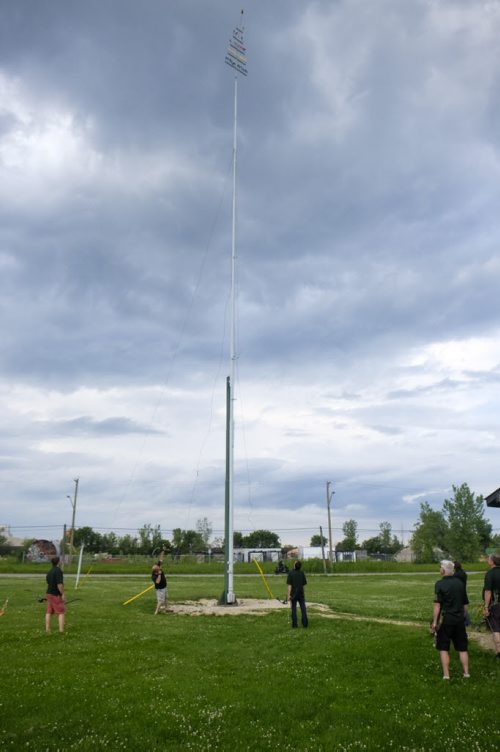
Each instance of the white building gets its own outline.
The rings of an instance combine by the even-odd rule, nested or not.
[[[261,562],[266,561],[278,562],[281,557],[281,548],[240,548],[238,549],[234,549],[234,561],[239,562],[251,562],[253,559]]]

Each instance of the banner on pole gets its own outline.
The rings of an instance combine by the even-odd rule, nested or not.
[[[242,75],[247,76],[247,70],[246,66],[247,62],[246,51],[243,38],[244,28],[242,25],[234,28],[232,37],[230,40],[225,59],[225,63]]]

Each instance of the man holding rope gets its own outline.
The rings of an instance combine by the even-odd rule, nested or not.
[[[45,619],[45,624],[46,632],[50,634],[51,628],[51,617],[54,613],[58,616],[59,632],[64,633],[65,615],[65,602],[63,578],[63,573],[59,566],[60,558],[56,556],[51,559],[52,567],[46,576],[47,588],[46,594],[47,604]]]
[[[167,609],[167,582],[162,566],[162,562],[160,559],[152,568],[152,573],[151,578],[154,584],[156,594],[157,606],[156,604],[155,616],[161,612],[165,613]]]
[[[492,633],[496,652],[496,658],[500,660],[500,556],[491,554],[488,558],[488,563],[489,569],[485,576],[484,583],[484,613],[485,619]]]

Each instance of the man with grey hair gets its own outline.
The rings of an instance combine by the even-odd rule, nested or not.
[[[435,585],[435,594],[433,612],[433,619],[431,627],[436,636],[436,648],[439,650],[444,679],[449,681],[450,645],[452,641],[456,651],[458,652],[463,671],[464,678],[469,678],[468,653],[468,639],[464,622],[464,607],[468,604],[468,600],[463,582],[454,576],[454,565],[452,561],[444,560],[440,562],[440,571],[442,578]]]

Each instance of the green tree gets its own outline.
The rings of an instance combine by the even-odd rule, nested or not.
[[[491,526],[484,518],[484,500],[482,496],[476,496],[464,482],[461,486],[453,486],[454,495],[452,499],[445,499],[443,506],[443,511],[446,517],[448,525],[448,531],[446,537],[446,548],[455,559],[472,562],[478,560],[479,556],[487,545],[491,536]]]
[[[151,524],[147,524],[138,530],[139,538],[139,542],[138,549],[140,553],[147,555],[151,555],[154,550],[162,548],[162,538],[161,529],[159,524],[153,527]]]
[[[196,526],[196,530],[200,535],[204,542],[205,546],[207,546],[209,542],[213,530],[211,522],[205,517],[197,520]]]
[[[344,538],[342,542],[342,551],[354,551],[357,546],[357,529],[358,525],[356,521],[352,519],[346,521],[343,525],[343,530]]]
[[[173,529],[172,542],[172,547],[177,554],[185,554],[198,553],[206,550],[206,547],[202,537],[197,531],[191,530],[183,530],[179,528]]]
[[[362,549],[366,550],[367,554],[370,555],[382,553],[381,550],[381,544],[379,535],[374,537],[364,540],[361,545]]]
[[[119,539],[119,549],[121,554],[126,555],[132,555],[138,553],[138,541],[137,537],[127,534]]]
[[[84,549],[86,553],[97,553],[103,550],[102,543],[102,535],[88,526],[85,526],[75,529],[74,536],[74,546],[79,549],[83,543]]]
[[[388,522],[385,521],[379,524],[380,531],[379,535],[381,551],[383,553],[393,553],[390,551],[392,544],[392,525]]]
[[[420,506],[420,512],[419,521],[416,523],[415,530],[411,539],[411,546],[415,554],[417,562],[435,562],[440,556],[436,549],[443,551],[445,550],[446,540],[448,533],[448,523],[442,511],[437,511],[432,509],[428,502],[423,502]]]
[[[328,542],[326,537],[319,534],[316,534],[311,537],[310,542],[310,547],[326,546]]]
[[[7,532],[5,528],[3,527],[1,528],[0,529],[0,556],[9,554],[10,552],[10,547],[7,542],[7,536],[3,533]]]
[[[403,547],[397,537],[392,535],[392,527],[390,523],[383,521],[379,526],[380,531],[379,535],[366,540],[361,544],[361,548],[365,549],[369,555],[378,554],[393,555],[402,549]]]
[[[113,531],[101,535],[101,539],[100,546],[100,552],[103,552],[111,554],[119,554],[119,542],[118,538],[115,533]]]
[[[492,526],[487,520],[483,518],[478,520],[478,532],[480,540],[481,547],[481,551],[485,552],[488,547],[492,545]]]
[[[237,531],[233,531],[233,547],[236,548],[243,548],[244,546],[244,542],[243,544],[244,539],[242,533]],[[223,542],[223,548],[225,545],[225,539]]]
[[[243,538],[244,548],[276,548],[280,547],[280,540],[278,535],[268,530],[256,530]]]
[[[385,521],[379,524],[380,532],[381,552],[387,554],[395,554],[403,548],[403,547],[398,538],[392,534],[392,525],[388,522]]]

